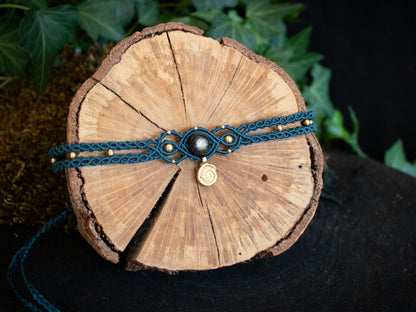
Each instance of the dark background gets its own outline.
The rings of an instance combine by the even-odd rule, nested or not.
[[[359,141],[362,148],[370,157],[383,160],[385,151],[399,138],[403,139],[405,150],[410,161],[416,160],[416,142],[414,138],[416,122],[416,111],[414,91],[416,87],[416,1],[356,1],[306,0],[302,2],[308,7],[300,15],[301,23],[289,25],[289,36],[309,26],[313,26],[309,51],[321,53],[325,56],[322,64],[332,69],[332,78],[330,88],[334,106],[342,111],[346,120],[350,124],[347,107],[352,106],[360,121]],[[334,145],[342,148],[340,143]]]

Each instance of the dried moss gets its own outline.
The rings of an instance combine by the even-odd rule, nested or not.
[[[66,142],[66,121],[70,102],[75,93],[84,81],[94,73],[97,67],[108,52],[109,46],[105,47],[94,46],[86,53],[75,53],[73,47],[65,47],[60,56],[63,62],[63,66],[54,69],[53,78],[44,94],[37,96],[33,84],[30,80],[22,80],[8,85],[0,91],[0,167],[2,171],[0,177],[0,223],[21,223],[32,225],[46,222],[53,216],[67,208],[70,204],[64,172],[53,174],[47,153],[50,147]],[[71,224],[76,224],[72,219]]]

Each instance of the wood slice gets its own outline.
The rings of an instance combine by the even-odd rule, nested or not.
[[[209,187],[197,183],[196,170],[200,165],[188,158],[179,164],[170,164],[157,160],[144,163],[75,168],[67,169],[69,190],[77,217],[80,232],[102,257],[116,263],[121,256],[126,257],[126,268],[132,270],[147,268],[169,271],[204,270],[227,266],[257,257],[276,255],[288,249],[300,236],[314,215],[322,186],[322,152],[314,134],[308,134],[291,138],[245,146],[226,156],[213,155],[209,161],[217,167],[218,181]],[[219,125],[238,126],[243,123],[305,111],[305,104],[295,84],[283,70],[275,64],[253,53],[234,40],[223,38],[219,41],[202,36],[202,30],[179,23],[168,23],[145,29],[118,44],[93,76],[83,84],[71,103],[68,125],[68,143],[140,140],[158,137],[162,131],[172,129],[182,132],[196,126],[212,129]]]

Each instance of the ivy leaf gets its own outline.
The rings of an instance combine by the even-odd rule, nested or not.
[[[285,42],[287,46],[288,46],[292,49],[294,58],[302,57],[306,52],[307,54],[307,48],[309,44],[312,28],[308,27],[295,35],[291,37]]]
[[[220,11],[219,9],[212,9],[208,11],[197,11],[190,14],[192,16],[202,20],[206,22],[211,23],[213,22],[214,18]]]
[[[385,165],[389,166],[400,171],[405,173],[415,178],[416,178],[416,162],[413,164],[407,161],[404,149],[402,140],[399,139],[386,151],[384,161]]]
[[[159,7],[157,3],[155,1],[151,0],[137,0],[136,2],[136,6],[138,13],[138,20],[140,24],[147,26],[152,26],[157,24],[160,22],[159,17]]]
[[[240,22],[234,18],[234,20],[229,16],[222,13],[218,13],[214,18],[212,25],[206,34],[214,38],[228,37],[236,40],[243,44],[248,48],[253,51],[255,50],[256,46],[256,39],[253,33]]]
[[[353,131],[351,134],[344,126],[344,119],[341,112],[337,109],[334,110],[334,114],[328,119],[325,122],[327,137],[327,139],[341,139],[345,141],[352,149],[355,152],[361,157],[366,158],[368,157],[362,150],[359,145],[358,140],[359,126],[359,122],[354,111],[352,107],[348,107],[350,116],[352,120],[353,124]]]
[[[194,5],[197,11],[207,11],[211,9],[217,9],[221,10],[225,7],[232,8],[238,5],[238,0],[191,0]]]
[[[122,40],[125,36],[123,28],[116,18],[116,13],[115,9],[119,4],[119,0],[87,0],[77,6],[78,14],[78,22],[81,28],[85,30],[90,37],[94,40],[96,40],[100,37],[118,41]]]
[[[269,40],[270,44],[278,47],[282,47],[284,44],[287,38],[286,37],[287,29],[286,25],[281,18],[277,21],[277,25],[276,29],[277,35],[275,35]]]
[[[64,5],[56,7],[36,10],[32,9],[26,12],[25,16],[20,24],[20,34],[22,46],[29,48],[33,67],[33,77],[38,94],[42,93],[51,77],[51,68],[55,58],[65,43],[73,42],[75,39],[77,13],[73,6],[69,5]]]
[[[307,104],[309,109],[315,111],[316,116],[315,118],[315,122],[318,128],[318,132],[317,134],[319,137],[323,129],[323,124],[324,120],[328,118],[332,118],[335,109],[330,98],[329,93],[329,84],[331,76],[331,70],[320,65],[316,64],[311,70],[312,82],[309,86],[305,86],[302,94]]]
[[[19,27],[19,19],[15,17],[9,16],[4,16],[0,18],[0,73],[9,73],[16,77],[23,77],[26,72],[26,67],[29,59],[29,55],[28,51],[20,46]]]
[[[303,9],[303,4],[297,3],[294,4],[290,3],[270,4],[270,0],[251,0],[247,5],[246,16],[256,32],[258,32],[261,36],[265,38],[269,38],[277,34],[278,34],[278,21],[288,15]]]
[[[325,123],[326,127],[327,134],[329,139],[342,139],[346,141],[350,141],[351,140],[351,136],[349,132],[345,129],[344,124],[344,119],[342,114],[340,110],[336,109],[335,109],[331,117],[327,119]]]
[[[263,55],[278,64],[288,72],[292,79],[298,82],[304,80],[306,74],[310,69],[314,65],[323,59],[323,55],[314,53],[308,53],[307,49],[310,40],[311,28],[308,28],[285,40],[282,46],[273,46]]]
[[[287,71],[290,77],[297,82],[302,81],[309,70],[313,66],[323,59],[323,55],[314,53],[307,53],[297,58],[293,57],[293,51],[289,48],[285,48],[281,49],[274,47],[272,47],[264,53],[264,56],[269,59],[276,63],[280,66],[286,71]]]
[[[123,27],[127,26],[131,21],[133,17],[134,13],[134,2],[130,0],[121,0],[117,1],[117,5],[114,6],[114,15],[117,22]]]
[[[310,86],[305,86],[303,96],[308,105],[310,109],[314,110],[317,115],[321,115],[321,117],[326,117],[331,118],[334,113],[334,107],[329,95],[329,84],[331,76],[331,70],[322,66],[316,63],[311,70],[312,82]]]
[[[291,59],[287,67],[288,72],[295,81],[300,81],[304,79],[306,74],[310,69],[312,67],[316,64],[323,59],[323,55],[315,53],[307,53],[301,57],[297,58],[291,58]]]

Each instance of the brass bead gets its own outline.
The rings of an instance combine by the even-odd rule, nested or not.
[[[114,151],[112,149],[108,149],[110,150],[107,150],[107,155],[109,156],[113,156],[114,155]]]
[[[74,152],[70,152],[69,155],[70,158],[73,159],[76,157],[76,153]]]
[[[205,156],[201,158],[201,160],[203,163],[207,162],[207,158]]]
[[[172,163],[175,164],[175,160],[172,160]]]
[[[171,134],[171,130],[169,130],[168,129],[167,134]]]
[[[312,125],[313,124],[313,120],[309,120],[310,125]]]
[[[223,129],[226,127],[223,125],[220,127]]]
[[[56,160],[55,158],[51,158],[50,160],[51,164],[53,164],[57,161]]]
[[[225,142],[227,143],[231,143],[235,140],[234,139],[231,135],[226,135],[224,139]]]
[[[283,131],[283,126],[281,125],[277,125],[277,129],[279,132]]]
[[[307,120],[302,121],[302,125],[307,126],[311,125],[310,124],[310,120],[306,119]]]
[[[163,148],[164,150],[164,151],[169,153],[172,152],[174,147],[173,146],[171,143],[166,144]]]
[[[230,149],[228,149],[227,152],[230,153],[233,151]]]
[[[195,125],[194,130],[197,130],[199,128],[196,126]]]

